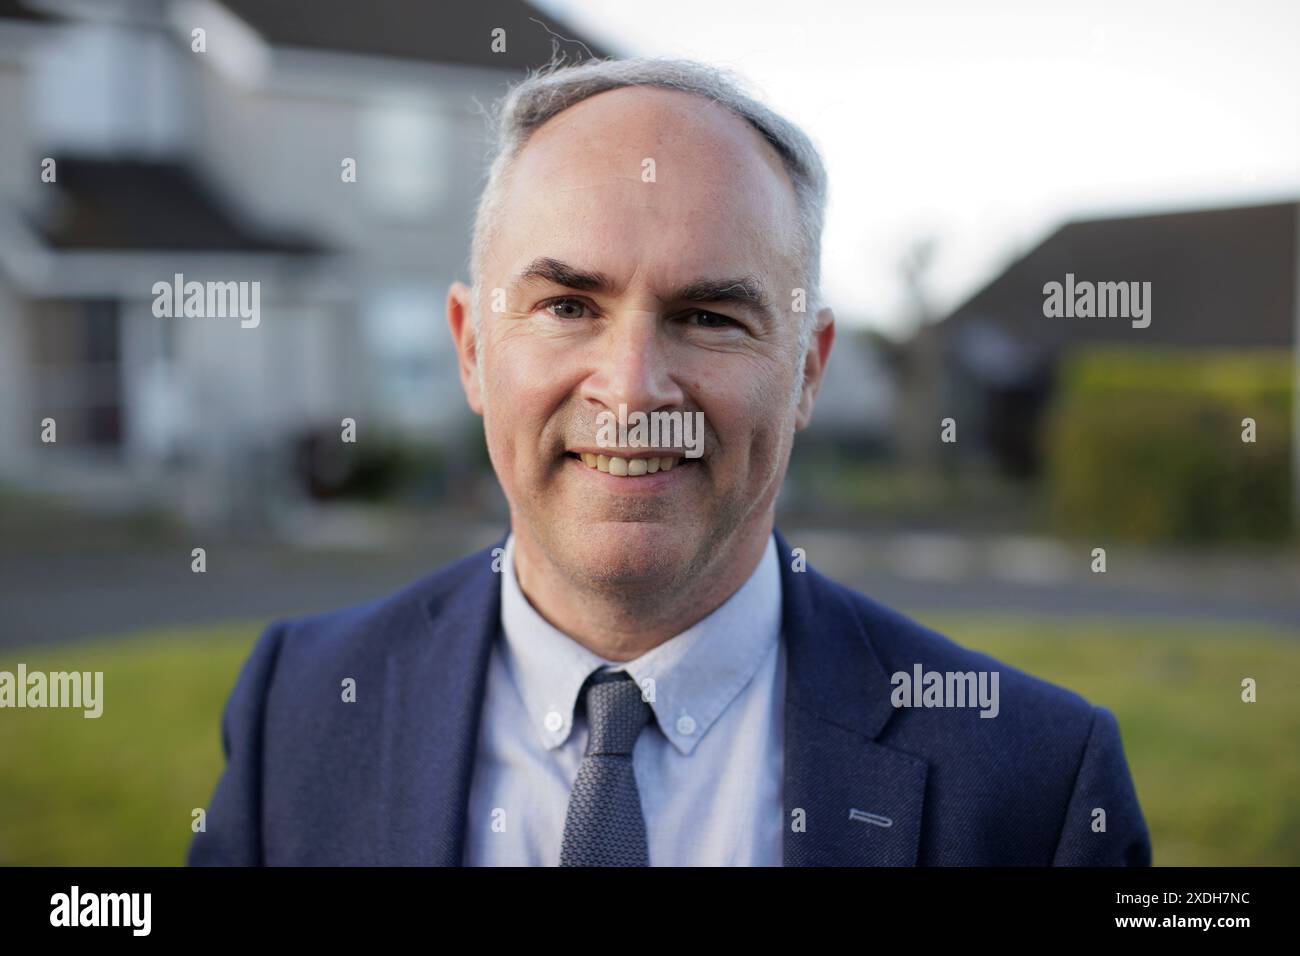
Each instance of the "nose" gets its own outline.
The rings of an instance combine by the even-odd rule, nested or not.
[[[608,324],[593,344],[592,371],[581,385],[581,398],[616,414],[620,404],[626,405],[628,411],[651,411],[678,406],[684,401],[684,394],[675,381],[673,365],[672,343],[662,334],[658,317],[653,311],[628,311]]]

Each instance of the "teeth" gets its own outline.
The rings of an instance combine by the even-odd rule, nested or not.
[[[637,477],[656,473],[661,470],[666,471],[671,470],[677,463],[677,458],[670,456],[647,458],[627,458],[584,453],[579,456],[586,466],[616,476]]]

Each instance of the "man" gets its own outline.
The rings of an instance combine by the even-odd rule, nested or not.
[[[774,529],[774,506],[796,433],[809,422],[835,331],[817,288],[826,174],[804,134],[708,68],[682,61],[590,61],[532,77],[510,92],[497,115],[498,150],[475,222],[471,281],[451,288],[447,310],[468,403],[483,419],[490,459],[510,505],[511,531],[500,546],[460,561],[383,600],[350,610],[273,624],[256,644],[222,716],[228,765],[189,857],[194,864],[686,865],[1148,865],[1151,847],[1112,715],[1077,696],[970,651],[817,574]],[[657,438],[628,425],[637,413],[677,420]],[[687,447],[685,426],[695,421],[702,441]]]

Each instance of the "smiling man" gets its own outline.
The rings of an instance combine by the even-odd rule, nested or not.
[[[365,607],[273,624],[254,648],[222,717],[228,765],[189,856],[196,864],[688,865],[1148,865],[1152,853],[1113,715],[1073,694],[968,650],[811,570],[774,529],[775,504],[797,432],[809,422],[834,337],[833,317],[817,291],[826,174],[808,137],[711,68],[683,61],[626,60],[552,69],[514,87],[496,113],[497,150],[474,224],[470,284],[452,286],[447,311],[467,401],[482,418],[491,461],[510,506],[511,529],[503,542]],[[691,449],[682,432],[601,428],[628,411],[702,422],[701,442]]]

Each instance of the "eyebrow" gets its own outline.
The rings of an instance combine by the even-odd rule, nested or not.
[[[718,279],[702,278],[691,281],[668,296],[668,301],[714,303],[728,303],[750,308],[759,312],[766,318],[771,318],[770,300],[758,279],[751,274],[737,277]],[[615,288],[612,280],[603,273],[582,270],[550,257],[538,257],[516,277],[515,285],[534,280],[541,280],[572,289],[588,292],[609,293]]]

